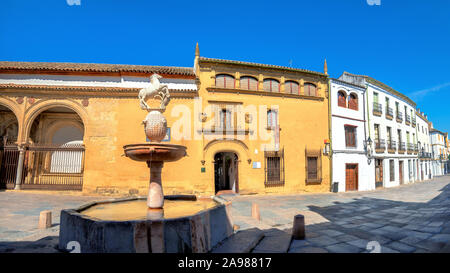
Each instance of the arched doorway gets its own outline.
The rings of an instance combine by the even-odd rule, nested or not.
[[[84,133],[84,125],[82,120],[78,114],[68,107],[60,106],[54,106],[43,111],[36,116],[31,122],[26,137],[28,145],[23,167],[24,171],[21,186],[22,189],[72,190],[82,190],[83,175],[84,167],[84,147],[83,143]]]
[[[13,112],[7,107],[0,105],[0,189],[10,189],[14,188],[15,181],[17,173],[17,168],[19,156],[19,151],[16,143],[18,135],[18,123],[17,118]]]
[[[216,194],[220,192],[233,192],[237,193],[239,190],[239,184],[238,177],[239,179],[238,171],[238,167],[239,159],[237,154],[233,152],[219,152],[214,155],[214,172],[215,192]]]

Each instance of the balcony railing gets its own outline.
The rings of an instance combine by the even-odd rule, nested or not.
[[[411,117],[410,116],[406,114],[405,117],[405,121],[406,125],[410,125],[411,121]]]
[[[404,153],[406,150],[406,146],[405,142],[399,142],[398,151],[400,153]]]
[[[388,153],[395,153],[397,149],[397,146],[396,141],[390,140],[389,141],[388,139],[387,144]]]
[[[413,154],[414,148],[414,144],[412,143],[408,143],[407,146],[407,153],[411,154],[412,152]]]
[[[393,109],[387,106],[386,109],[386,118],[392,120],[393,118]]]
[[[382,105],[378,103],[374,102],[373,105],[373,114],[377,116],[381,116],[382,114]]]
[[[412,127],[414,127],[415,129],[416,125],[416,120],[414,117],[412,120]]]
[[[383,139],[378,139],[374,141],[375,145],[375,151],[378,153],[382,153],[384,152],[386,147],[385,140]]]
[[[398,111],[397,110],[396,120],[397,122],[402,123],[403,121],[403,116],[402,112]]]
[[[420,152],[419,154],[419,158],[432,158],[432,154],[428,152]]]
[[[414,144],[414,153],[417,154],[418,154],[418,144]]]

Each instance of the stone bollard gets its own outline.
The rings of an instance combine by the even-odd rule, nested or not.
[[[43,229],[50,228],[52,224],[52,220],[51,211],[49,210],[44,210],[46,211],[41,211],[40,214],[38,227],[41,229]]]
[[[293,239],[298,240],[303,240],[305,237],[305,225],[304,216],[300,214],[299,214],[294,217],[294,218],[292,234]]]
[[[259,207],[258,204],[254,203],[252,203],[252,213],[251,211],[252,218],[253,218],[259,221],[261,220],[260,215]]]

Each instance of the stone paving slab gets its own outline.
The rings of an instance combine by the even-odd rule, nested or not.
[[[367,242],[374,241],[380,243],[382,253],[405,253],[450,252],[450,176],[443,176],[428,181],[372,191],[362,192],[285,195],[258,195],[246,196],[232,195],[223,197],[232,201],[232,213],[234,222],[239,228],[235,236],[246,230],[259,229],[261,235],[247,245],[246,249],[230,245],[227,251],[232,252],[246,251],[275,252],[286,251],[292,253],[366,252]],[[102,197],[94,197],[29,193],[8,191],[0,193],[0,252],[33,252],[54,251],[51,246],[58,234],[59,226],[59,211],[64,208],[72,208]],[[306,224],[306,240],[292,240],[289,246],[275,247],[270,241],[279,236],[279,240],[291,241],[288,235],[281,235],[291,233],[293,218],[297,214],[304,214]],[[51,208],[54,226],[46,230],[36,229],[40,210]],[[256,203],[260,206],[261,221],[251,218],[251,203]],[[54,238],[47,241],[41,241],[46,237]],[[250,236],[243,236],[242,240],[249,239]]]

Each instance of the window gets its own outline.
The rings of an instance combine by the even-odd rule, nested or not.
[[[358,110],[358,98],[356,94],[352,93],[351,95],[350,93],[348,104],[348,108],[354,110]]]
[[[265,159],[265,186],[280,186],[284,185],[284,150],[279,151],[264,151]]]
[[[375,141],[379,141],[380,139],[379,128],[379,124],[374,124],[375,137]]]
[[[390,179],[391,183],[393,181],[395,181],[395,175],[394,160],[390,160],[389,162],[390,172]]]
[[[280,86],[278,81],[274,79],[265,79],[263,83],[264,83],[264,91],[269,92],[280,92]]]
[[[374,92],[373,94],[374,98],[372,99],[374,99],[374,103],[378,103],[378,93]]]
[[[306,157],[306,184],[314,184],[321,183],[322,179],[321,178],[321,150],[307,150],[305,151]]]
[[[256,78],[247,76],[244,76],[240,78],[240,89],[246,90],[250,90],[257,91],[258,89],[258,82]]]
[[[338,94],[338,105],[339,107],[343,107],[346,108],[347,106],[346,100],[346,96],[345,92],[341,91],[339,91]]]
[[[216,76],[216,87],[223,88],[235,88],[235,81],[234,77],[226,74],[220,74]]]
[[[272,129],[276,128],[276,126],[278,123],[278,112],[275,110],[268,110],[267,113],[267,127]]]
[[[225,109],[223,109],[218,113],[220,114],[219,123],[220,121],[219,128],[224,129],[230,129],[233,127],[231,126],[232,120],[232,115],[230,111]]]
[[[356,126],[346,125],[345,126],[345,137],[346,147],[356,147]]]
[[[297,82],[291,81],[286,81],[285,84],[285,92],[290,94],[294,94],[298,95],[299,93],[299,84]]]
[[[304,95],[309,96],[317,96],[316,91],[316,85],[315,85],[311,83],[305,83],[304,86]]]

